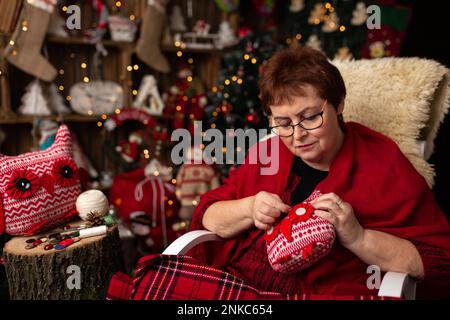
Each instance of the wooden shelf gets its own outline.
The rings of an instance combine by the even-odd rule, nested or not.
[[[0,124],[27,124],[27,123],[31,124],[37,119],[45,119],[52,120],[60,122],[95,122],[102,121],[101,116],[87,116],[72,114],[67,115],[59,116],[58,115],[44,116],[16,116],[12,117],[0,118]]]

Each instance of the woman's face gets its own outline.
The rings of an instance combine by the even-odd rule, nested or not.
[[[319,128],[311,130],[306,130],[298,126],[295,127],[293,136],[287,137],[281,137],[281,139],[292,153],[300,158],[312,167],[322,170],[328,170],[342,144],[343,138],[343,133],[339,126],[337,114],[342,113],[344,105],[342,101],[337,112],[334,107],[318,95],[316,89],[310,85],[304,85],[304,96],[300,96],[292,97],[291,102],[287,101],[280,105],[275,105],[270,107],[272,114],[270,117],[271,126],[298,124],[302,120],[318,114],[323,110],[323,120],[322,124]],[[316,117],[319,121],[320,125],[320,117]]]

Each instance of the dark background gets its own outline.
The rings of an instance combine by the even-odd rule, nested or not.
[[[399,3],[412,6],[413,10],[411,19],[404,43],[402,49],[402,56],[414,56],[432,59],[436,60],[450,68],[450,26],[449,22],[450,4],[448,1],[398,1]],[[437,201],[449,220],[450,220],[450,152],[449,148],[450,132],[450,114],[447,114],[435,141],[435,151],[429,162],[435,165],[436,173],[435,185],[433,190]]]

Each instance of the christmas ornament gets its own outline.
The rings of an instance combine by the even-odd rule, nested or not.
[[[36,79],[29,84],[26,88],[26,92],[21,99],[22,103],[18,110],[18,113],[24,115],[30,115],[47,116],[52,114],[48,104],[47,100],[44,95],[42,85],[39,79]]]
[[[295,13],[297,13],[303,10],[305,6],[305,0],[291,0],[290,6],[289,7],[289,11]]]
[[[107,214],[109,207],[108,198],[99,190],[92,189],[84,192],[80,194],[76,200],[76,208],[81,219],[85,221],[90,221],[95,218],[102,218]]]
[[[131,20],[129,18],[123,17],[119,15],[114,15],[108,17],[109,26],[111,37],[113,41],[126,42],[133,42],[136,34],[137,28],[136,24]]]
[[[358,2],[356,5],[355,9],[353,11],[351,21],[351,25],[358,26],[359,26],[363,25],[366,21],[368,17],[366,4],[363,2]]]
[[[182,16],[181,9],[178,5],[174,5],[172,8],[172,13],[170,17],[170,29],[175,32],[184,32],[188,29],[187,28],[184,21],[184,17]]]
[[[76,214],[75,201],[81,190],[78,168],[72,159],[72,152],[70,132],[66,126],[62,125],[59,129],[54,142],[52,146],[44,151],[35,152],[23,154],[15,157],[0,155],[0,233],[5,232],[11,235],[27,235],[36,234],[44,230],[52,228],[73,218]]]
[[[83,115],[100,115],[113,113],[117,110],[120,110],[123,106],[123,90],[120,85],[112,81],[92,81],[90,82],[79,82],[72,86],[70,90],[71,101],[70,101],[72,109],[76,112]]]
[[[31,1],[24,1],[22,11],[14,33],[5,50],[5,55],[7,60],[18,68],[44,81],[53,81],[57,74],[56,70],[41,54],[41,49],[50,21],[50,17],[54,9],[56,0],[35,0]]]
[[[151,115],[161,116],[163,112],[164,104],[159,93],[156,80],[153,75],[144,76],[139,89],[139,93],[136,99],[133,103],[134,108],[139,108],[145,111]]]

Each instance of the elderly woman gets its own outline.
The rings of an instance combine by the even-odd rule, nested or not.
[[[344,123],[342,116],[346,91],[345,84],[339,72],[322,53],[308,48],[280,50],[267,62],[260,83],[260,96],[265,113],[269,116],[271,129],[280,141],[278,154],[280,167],[276,175],[261,175],[259,170],[262,165],[245,163],[232,173],[222,186],[203,195],[193,218],[192,229],[205,229],[215,232],[226,240],[220,243],[201,245],[193,251],[197,259],[238,276],[260,290],[278,292],[285,294],[376,295],[366,284],[368,278],[367,269],[368,265],[378,265],[382,272],[393,271],[406,273],[422,282],[422,293],[429,296],[449,293],[442,280],[449,280],[450,250],[450,228],[446,219],[436,204],[431,191],[422,177],[402,153],[394,142],[385,136],[357,123]],[[286,274],[273,270],[268,261],[266,245],[263,239],[264,231],[285,216],[294,205],[306,200],[314,192],[319,192],[320,196],[311,202],[317,215],[334,225],[338,240],[327,255],[309,268],[293,274]]]

